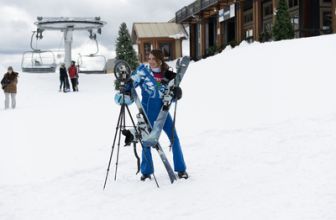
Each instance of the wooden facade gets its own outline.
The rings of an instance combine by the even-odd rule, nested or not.
[[[138,47],[138,53],[139,61],[141,62],[145,62],[147,61],[150,50],[155,49],[157,49],[165,51],[163,47],[163,45],[167,47],[168,45],[169,49],[169,52],[164,52],[165,54],[165,59],[168,60],[172,60],[177,59],[177,58],[182,56],[182,39],[164,38],[139,38],[136,42],[136,43]]]
[[[184,28],[181,24],[171,23],[135,23],[133,26],[132,35],[133,41],[138,47],[138,57],[140,62],[147,62],[149,54],[152,49],[158,49],[163,51],[166,60],[173,60],[178,58],[182,56],[182,40],[186,38],[187,34]]]
[[[214,50],[222,49],[228,45],[234,46],[244,40],[249,42],[254,41],[265,41],[270,40],[270,34],[275,21],[276,10],[279,0],[198,0],[193,3],[177,11],[175,17],[176,23],[189,24],[190,40],[190,55],[195,61],[212,54]],[[336,33],[336,0],[287,0],[292,23],[295,31],[295,38],[315,36],[323,34]]]

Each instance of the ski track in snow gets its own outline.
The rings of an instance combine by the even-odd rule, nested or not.
[[[192,64],[182,84],[184,96],[178,106],[177,126],[190,176],[189,180],[178,180],[172,186],[157,153],[153,151],[157,179],[160,185],[159,190],[153,181],[141,182],[135,174],[136,166],[132,148],[121,147],[117,181],[114,182],[115,156],[112,163],[106,190],[102,191],[119,109],[114,103],[113,79],[112,75],[80,75],[80,93],[57,93],[58,76],[50,74],[44,75],[21,74],[19,87],[18,108],[14,111],[0,111],[0,220],[45,219],[215,219],[250,220],[336,220],[336,149],[336,109],[333,103],[336,93],[333,87],[336,77],[329,72],[321,74],[322,79],[312,74],[310,65],[304,66],[307,77],[302,82],[301,75],[278,70],[269,78],[269,72],[257,72],[251,77],[245,78],[248,67],[238,67],[236,72],[225,71],[211,84],[207,84],[204,91],[195,88],[205,83],[203,75],[206,68],[215,74],[220,59],[225,60],[228,70],[235,68],[235,60],[258,59],[259,54],[253,59],[249,56],[256,51],[266,52],[271,49],[277,52],[293,47],[294,41],[301,47],[311,46],[330,55],[335,51],[335,34],[327,37],[306,39],[279,43],[244,45],[212,58]],[[171,162],[167,138],[163,137],[162,145]],[[328,56],[316,61],[321,63],[333,59]],[[289,53],[289,60],[298,54]],[[204,101],[200,106],[199,99]]]

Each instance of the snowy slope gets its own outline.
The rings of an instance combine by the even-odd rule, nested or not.
[[[58,77],[52,74],[42,75],[21,74],[17,109],[13,111],[0,111],[0,219],[197,219],[264,220],[332,220],[336,219],[336,148],[336,73],[333,66],[336,48],[336,35],[263,44],[242,45],[232,50],[226,50],[222,54],[191,64],[182,84],[184,95],[178,107],[177,126],[191,178],[171,185],[163,167],[154,152],[156,174],[161,188],[157,190],[154,181],[141,182],[135,174],[136,164],[131,148],[121,148],[117,182],[113,182],[114,164],[111,168],[107,189],[103,192],[102,188],[119,109],[113,102],[113,77],[109,75],[80,75],[80,93],[57,93]],[[163,137],[164,146],[168,146],[167,139]]]

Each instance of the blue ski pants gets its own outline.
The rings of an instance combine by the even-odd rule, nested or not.
[[[173,129],[173,122],[171,115],[169,114],[164,125],[163,129],[167,135],[170,141],[174,140],[173,143],[172,150],[173,154],[174,170],[177,172],[181,172],[186,171],[186,167],[181,147],[179,139],[177,134],[176,129]],[[152,97],[147,99],[143,99],[142,102],[143,107],[152,126],[153,126],[154,122],[157,118],[161,109],[162,105],[162,100],[158,98],[153,99]],[[144,146],[142,153],[141,169],[141,173],[146,175],[154,173],[154,167],[151,152],[151,146]],[[174,130],[174,139],[172,137],[173,130]]]

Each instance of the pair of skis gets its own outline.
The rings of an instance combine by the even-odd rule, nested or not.
[[[163,98],[163,105],[159,114],[155,122],[154,123],[151,133],[142,140],[144,144],[149,146],[153,146],[158,143],[159,138],[162,132],[164,125],[169,114],[169,110],[174,98],[174,89],[178,87],[179,87],[180,84],[183,78],[188,67],[190,61],[190,57],[183,57],[181,60],[179,59],[176,64],[176,71],[177,73],[175,78],[169,82],[167,87],[165,90]]]

